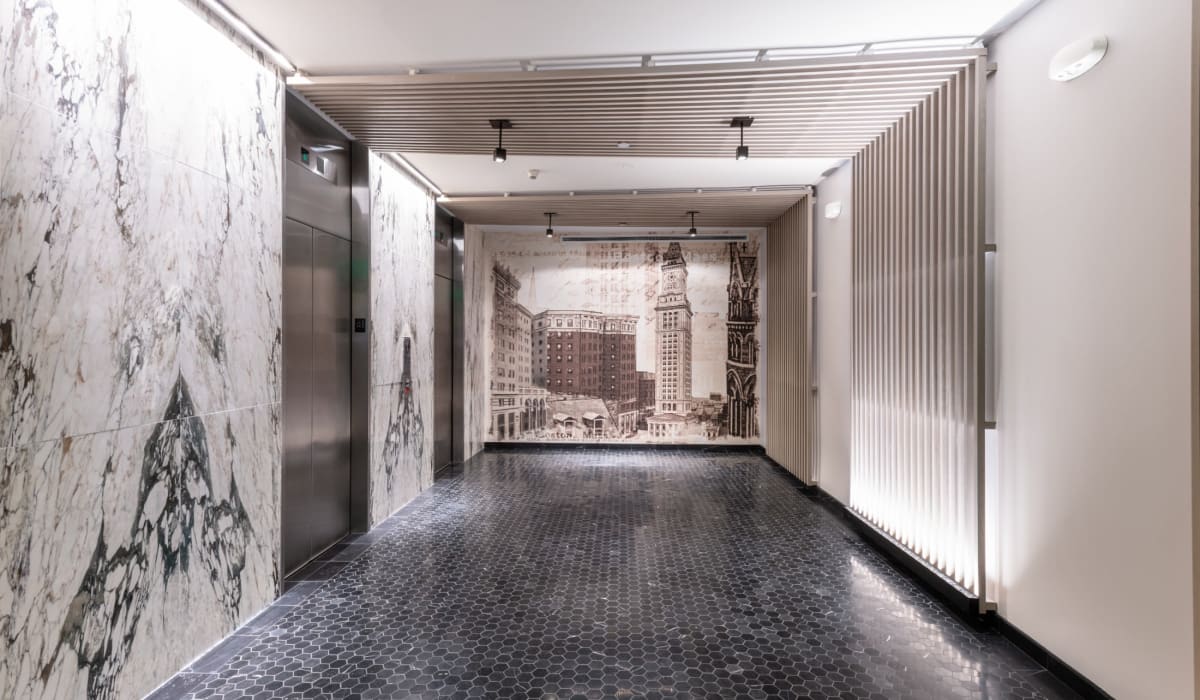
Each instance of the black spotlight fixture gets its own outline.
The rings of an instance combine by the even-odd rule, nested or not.
[[[494,119],[489,121],[491,127],[498,130],[498,145],[493,152],[493,161],[499,163],[505,162],[507,158],[507,151],[503,147],[503,130],[506,128],[512,128],[513,125],[511,121],[504,119]]]
[[[694,211],[688,211],[687,213],[691,218],[691,226],[688,232],[691,238],[695,238],[698,232],[695,226],[695,215],[700,212]]]
[[[737,147],[735,156],[737,160],[747,160],[749,157],[749,148],[744,143],[744,129],[751,126],[754,121],[753,117],[745,116],[747,117],[736,117],[731,120],[730,126],[739,128],[740,132],[739,146]]]
[[[545,216],[547,216],[547,225],[546,234],[545,234],[547,238],[553,238],[554,232],[552,226],[552,217],[557,214],[554,212],[544,212]]]

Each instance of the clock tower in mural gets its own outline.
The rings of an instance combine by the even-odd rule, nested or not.
[[[692,397],[692,324],[693,312],[687,297],[687,267],[679,242],[671,242],[663,258],[661,270],[659,293],[656,308],[656,351],[655,414],[673,414],[685,417],[691,409]]]

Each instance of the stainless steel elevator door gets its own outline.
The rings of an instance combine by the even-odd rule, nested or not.
[[[350,467],[350,242],[289,219],[284,227],[284,383],[283,394],[284,450],[281,522],[284,572],[292,572],[349,531]]]
[[[453,357],[455,350],[453,346],[452,291],[452,281],[446,277],[434,275],[434,305],[435,315],[434,338],[435,349],[434,358],[434,471],[438,470],[449,464],[452,458],[453,409]]]

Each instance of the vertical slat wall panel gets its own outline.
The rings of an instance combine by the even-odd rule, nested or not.
[[[981,488],[983,409],[982,394],[983,188],[983,58],[964,68],[854,158],[851,507],[971,592],[979,594],[983,573]]]
[[[811,376],[811,197],[807,196],[769,225],[767,230],[766,281],[767,294],[766,317],[766,379],[769,389],[766,393],[767,455],[805,483],[814,483],[815,412]]]

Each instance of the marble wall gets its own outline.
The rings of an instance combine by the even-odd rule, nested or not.
[[[433,482],[433,355],[434,205],[429,193],[385,160],[372,153],[370,163],[371,193],[371,279],[372,327],[370,339],[371,369],[370,447],[371,461],[370,516],[374,525],[404,505]],[[411,387],[404,383],[403,349],[406,338],[410,343]]]
[[[464,371],[463,402],[464,410],[463,451],[464,461],[483,450],[490,419],[488,398],[490,345],[487,341],[491,320],[493,289],[491,277],[493,258],[485,243],[483,231],[478,226],[468,225],[464,231]]]
[[[281,85],[278,75],[216,28],[191,4],[165,0],[0,0],[0,396],[0,698],[135,697],[145,693],[271,601],[277,588],[280,355]]]

